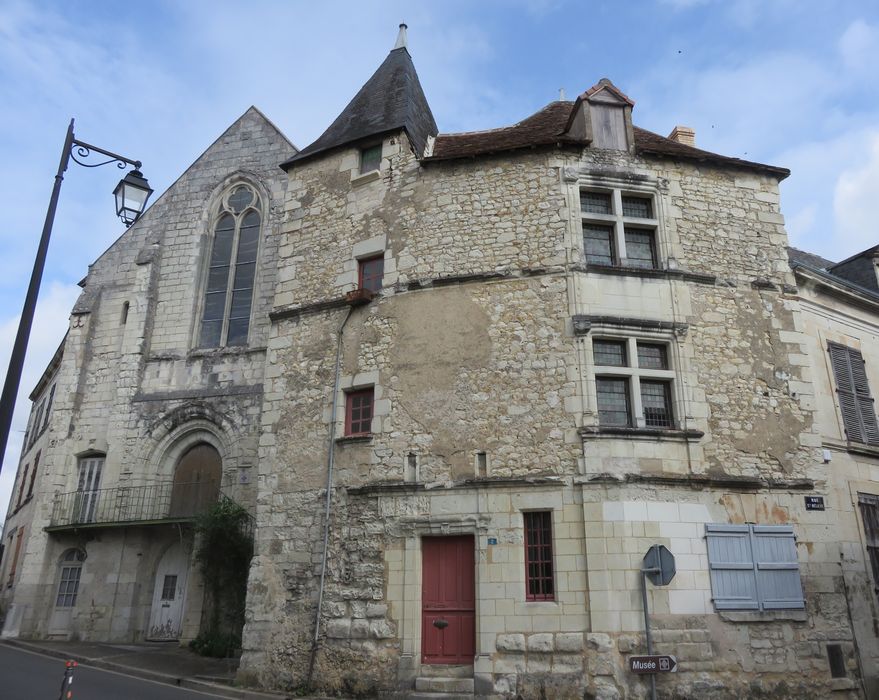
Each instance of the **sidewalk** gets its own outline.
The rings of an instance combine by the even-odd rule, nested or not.
[[[217,659],[200,656],[174,643],[145,643],[133,644],[62,641],[27,641],[15,639],[5,639],[0,643],[66,660],[74,660],[82,664],[163,683],[242,700],[290,700],[288,695],[232,687],[238,665],[238,659]]]

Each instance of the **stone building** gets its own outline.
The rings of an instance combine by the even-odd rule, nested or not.
[[[663,697],[864,697],[876,683],[875,544],[875,410],[851,373],[860,350],[873,387],[879,386],[875,294],[844,280],[857,261],[790,263],[777,186],[788,170],[699,150],[692,130],[677,126],[667,139],[632,125],[633,101],[606,79],[571,101],[555,101],[515,125],[481,132],[440,134],[410,57],[402,30],[396,47],[319,140],[299,152],[254,109],[237,121],[90,270],[60,358],[55,405],[13,599],[15,635],[149,639],[171,577],[185,603],[167,635],[186,640],[198,630],[202,596],[184,513],[148,519],[80,517],[92,491],[165,487],[169,500],[188,477],[192,450],[213,456],[221,492],[254,510],[256,547],[250,573],[240,681],[285,690],[309,684],[331,692],[613,698],[645,697],[649,678],[629,671],[629,656],[646,653],[640,570],[647,550],[662,544],[675,555],[677,573],[667,586],[646,585],[654,649],[677,657],[677,672],[655,678]],[[63,631],[50,625],[69,552],[81,557],[78,596]],[[838,408],[825,356],[827,340],[842,348],[856,408]],[[100,489],[80,485],[88,459],[102,463]]]
[[[192,517],[221,495],[252,509],[256,498],[255,474],[270,310],[277,278],[276,253],[286,182],[277,164],[297,150],[258,110],[251,108],[224,132],[130,229],[90,266],[63,345],[34,395],[44,395],[49,384],[51,411],[37,407],[22,460],[20,482],[41,455],[35,489],[28,491],[27,518],[16,530],[15,578],[3,629],[4,636],[123,641],[194,638],[200,627],[204,594],[199,572],[193,561]],[[4,535],[8,538],[21,518],[13,505]]]

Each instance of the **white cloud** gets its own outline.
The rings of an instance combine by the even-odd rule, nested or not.
[[[833,206],[835,217],[835,230],[838,241],[853,253],[862,250],[879,243],[879,230],[876,226],[875,211],[875,204],[879,199],[879,131],[865,140],[868,145],[865,151],[866,159],[854,166],[843,170],[837,179],[834,194]]]
[[[858,71],[865,70],[873,71],[876,57],[879,52],[879,28],[869,24],[862,19],[858,19],[851,23],[841,36],[838,45],[840,53],[847,68]]]
[[[37,305],[24,368],[19,389],[11,430],[0,476],[0,523],[5,519],[5,512],[15,477],[23,435],[30,412],[30,402],[28,397],[54,354],[66,331],[71,308],[81,290],[77,286],[54,283],[44,289]],[[7,368],[20,316],[7,317],[0,322],[0,366]]]

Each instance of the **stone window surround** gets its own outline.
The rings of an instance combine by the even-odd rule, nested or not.
[[[671,405],[674,424],[668,428],[651,428],[651,432],[676,431],[683,425],[686,412],[683,383],[684,368],[677,345],[678,335],[683,333],[680,326],[667,329],[658,327],[654,330],[639,326],[592,321],[589,332],[582,340],[583,363],[586,387],[584,413],[593,416],[592,425],[600,430],[617,426],[599,426],[598,421],[598,408],[596,384],[596,375],[628,376],[633,428],[646,428],[640,396],[635,379],[642,377],[646,379],[654,378],[670,382]],[[592,343],[592,338],[626,341],[628,345],[629,366],[598,369],[594,362]],[[642,369],[632,366],[637,356],[637,341],[666,345],[668,352],[668,370]]]
[[[255,308],[262,275],[262,267],[260,259],[264,249],[263,240],[267,232],[268,219],[269,193],[253,178],[238,172],[227,178],[214,190],[205,209],[206,213],[202,220],[204,228],[200,265],[195,296],[195,307],[191,332],[190,351],[200,353],[222,350],[240,352],[249,348],[253,328]],[[206,298],[205,294],[210,268],[211,256],[217,223],[224,214],[231,210],[227,203],[232,192],[241,185],[248,186],[259,200],[256,205],[251,204],[248,208],[256,210],[260,218],[260,225],[250,308],[247,344],[228,346],[224,340],[217,346],[203,347],[200,343],[201,329]],[[228,310],[224,318],[222,335],[227,334]],[[232,299],[227,299],[226,304],[228,309]],[[229,276],[234,274],[233,267]],[[237,235],[234,240],[237,246]]]
[[[635,274],[642,272],[648,274],[676,267],[673,257],[669,234],[665,225],[666,209],[663,194],[667,189],[666,181],[652,175],[638,174],[633,177],[614,172],[603,173],[579,168],[569,167],[564,169],[563,180],[570,185],[572,248],[580,251],[581,259],[586,263],[586,257],[582,229],[583,216],[580,209],[580,191],[592,191],[613,193],[615,207],[619,207],[622,194],[651,198],[654,218],[649,220],[625,219],[634,225],[654,229],[654,242],[656,261],[656,268],[641,268],[625,266],[625,261],[621,260],[621,267]],[[594,221],[614,222],[617,252],[624,250],[624,241],[620,244],[620,236],[624,237],[622,223],[616,225],[617,220],[623,222],[623,217],[616,215],[607,216],[595,215]],[[593,219],[590,214],[584,218]],[[614,210],[622,212],[620,208]]]
[[[856,519],[862,554],[864,558],[864,570],[868,580],[872,579],[870,571],[870,562],[869,553],[867,547],[867,534],[861,511],[859,505],[859,494],[878,497],[879,499],[879,484],[871,481],[853,481],[848,482],[852,507],[856,515]],[[874,590],[879,597],[879,581],[872,581]]]
[[[384,255],[384,266],[382,278],[383,289],[387,289],[397,283],[398,277],[395,259],[392,252],[387,246],[387,237],[384,233],[354,244],[352,248],[351,257],[343,263],[343,272],[335,279],[335,288],[340,295],[357,289],[359,285],[359,261]]]
[[[356,188],[381,179],[388,170],[390,165],[389,157],[395,153],[399,152],[399,140],[393,137],[389,139],[369,140],[353,149],[343,158],[340,171],[349,171],[351,187]],[[378,168],[365,172],[361,172],[362,151],[375,146],[381,146],[381,156]]]
[[[375,435],[381,433],[384,418],[390,414],[390,400],[385,397],[385,391],[383,385],[379,383],[379,372],[374,370],[351,375],[342,375],[339,379],[339,391],[336,397],[336,421],[334,434],[336,442],[353,441],[371,441]],[[347,396],[348,392],[373,388],[373,412],[371,430],[369,434],[345,435]]]

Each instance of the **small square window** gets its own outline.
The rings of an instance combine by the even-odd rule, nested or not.
[[[610,266],[615,264],[615,256],[613,227],[590,224],[583,224],[584,243],[587,263]]]
[[[175,600],[177,583],[177,575],[165,575],[163,583],[161,598],[162,601],[171,601]]]
[[[638,359],[638,367],[644,369],[651,369],[666,370],[670,367],[668,365],[667,348],[664,344],[648,343],[642,343],[637,343]]]
[[[603,426],[631,426],[631,412],[629,400],[628,379],[620,378],[598,377],[596,381],[597,400],[599,417],[599,424]]]
[[[592,344],[593,348],[594,361],[597,366],[610,366],[623,367],[628,365],[626,353],[626,344],[624,341],[602,340],[595,339]]]
[[[640,385],[641,399],[645,424],[648,427],[673,427],[672,416],[670,394],[670,383],[662,381],[649,381],[642,378]]]
[[[547,511],[523,512],[525,536],[526,572],[526,601],[554,600],[554,582],[552,534],[552,511]]]
[[[361,149],[360,156],[360,173],[363,174],[380,169],[382,146],[379,144],[371,147]]]
[[[373,292],[379,292],[382,287],[383,278],[384,258],[382,254],[371,258],[358,260],[358,286],[362,289],[366,289]]]
[[[642,229],[636,229],[625,227],[626,260],[629,266],[645,269],[654,269],[656,265],[655,242],[653,231]]]
[[[374,392],[373,388],[348,392],[346,396],[345,431],[345,436],[361,436],[370,434],[373,414]]]
[[[609,193],[591,192],[581,192],[581,211],[585,213],[612,214],[611,196]]]
[[[650,199],[643,197],[627,196],[623,195],[622,201],[623,216],[635,218],[642,218],[649,219],[653,218],[652,211],[652,204]]]

